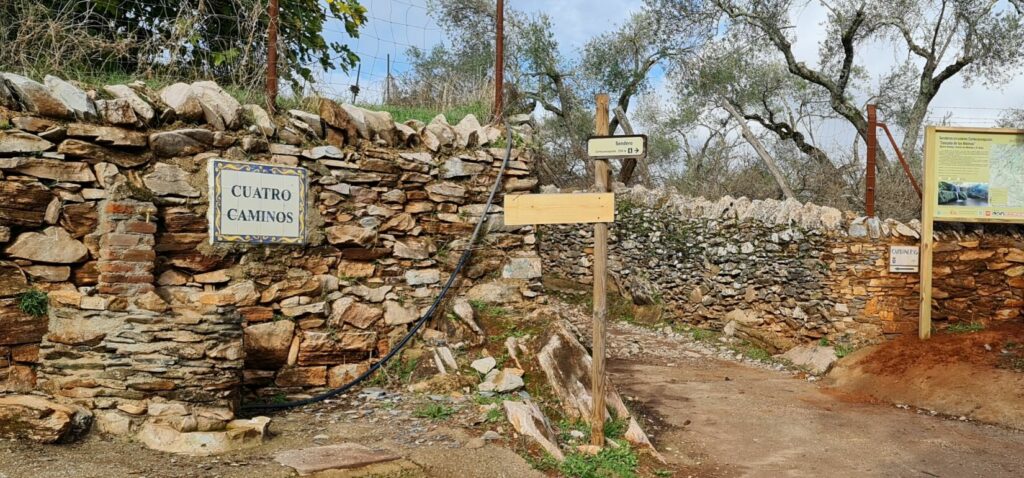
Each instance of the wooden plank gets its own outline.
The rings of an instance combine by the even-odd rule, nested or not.
[[[606,302],[607,292],[608,223],[599,222],[595,224],[594,245],[593,293],[594,313],[593,317],[592,366],[591,380],[593,397],[591,423],[591,444],[601,447],[605,446],[604,427],[606,410],[605,399],[605,347],[607,306]],[[596,96],[595,134],[599,136],[609,135],[609,96],[603,93]],[[596,189],[600,194],[609,190],[609,165],[606,159],[596,159],[594,168]]]
[[[920,277],[919,330],[919,338],[923,340],[931,337],[931,319],[933,247],[933,219],[935,203],[937,196],[937,182],[929,179],[933,171],[936,151],[935,137],[936,127],[927,127],[925,141],[925,152],[923,167],[925,187],[922,203],[920,253]]]
[[[584,194],[532,194],[506,195],[504,202],[504,224],[509,225],[558,224],[587,223],[602,223],[614,221],[614,193],[586,193]]]

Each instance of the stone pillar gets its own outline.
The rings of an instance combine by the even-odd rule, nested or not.
[[[153,291],[155,258],[154,246],[155,240],[154,235],[157,229],[155,218],[157,210],[153,203],[129,200],[108,201],[103,207],[100,225],[99,258],[97,266],[99,274],[97,291],[101,294],[129,297]]]

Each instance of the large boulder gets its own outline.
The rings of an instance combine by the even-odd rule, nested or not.
[[[830,346],[825,346],[813,344],[804,344],[793,348],[782,354],[781,358],[789,361],[794,365],[816,375],[822,375],[827,373],[838,359],[834,348]]]
[[[69,157],[77,158],[81,158],[92,163],[104,162],[105,163],[112,163],[120,167],[129,168],[135,167],[147,163],[151,157],[149,154],[140,152],[126,152],[104,147],[99,145],[88,142],[75,139],[67,139],[59,145],[58,152]],[[113,127],[104,127],[112,129],[120,129]]]
[[[143,181],[147,188],[155,194],[161,196],[170,196],[199,197],[201,193],[188,182],[190,175],[177,166],[165,163],[157,163],[153,172],[148,174],[143,177]]]
[[[15,155],[18,154],[26,154],[30,155],[42,152],[47,150],[54,145],[51,142],[32,134],[16,130],[6,131],[0,130],[0,155],[7,154]]]
[[[41,233],[31,231],[20,234],[13,244],[7,248],[7,254],[12,257],[40,262],[63,264],[71,264],[84,261],[88,256],[88,249],[83,243],[75,239],[63,228],[54,226],[48,228]]]
[[[241,125],[242,113],[242,105],[216,83],[211,81],[199,81],[191,85],[193,91],[202,107],[206,121],[220,131],[237,129]]]
[[[25,395],[0,396],[0,437],[11,439],[25,439],[40,443],[49,443],[66,442],[87,431],[92,421],[92,413],[81,407],[57,404],[39,396]]]
[[[189,156],[204,152],[213,147],[214,139],[214,134],[208,130],[196,128],[153,133],[149,138],[150,146],[156,155],[163,157]]]
[[[159,92],[160,99],[172,109],[178,118],[188,121],[198,121],[204,118],[204,111],[199,97],[189,84],[183,83],[176,83],[166,87]]]
[[[505,400],[503,406],[509,421],[518,434],[529,437],[554,458],[560,461],[566,458],[557,444],[557,436],[552,429],[548,420],[541,410],[532,402],[528,400],[521,402]]]
[[[333,470],[347,470],[364,467],[370,465],[399,459],[399,457],[388,452],[374,450],[360,444],[352,443],[341,443],[339,444],[279,452],[275,457],[275,461],[284,466],[292,468],[301,476],[305,476],[322,471]]]
[[[95,120],[99,116],[92,100],[87,93],[76,86],[62,79],[48,74],[44,79],[44,83],[51,93],[67,107],[73,112],[75,117],[79,119],[90,120]]]
[[[105,85],[103,90],[116,99],[122,99],[127,101],[131,106],[137,117],[145,124],[151,124],[157,115],[156,109],[149,103],[142,98],[130,87],[122,84],[122,85]]]
[[[266,110],[259,106],[254,104],[247,104],[242,107],[244,116],[247,122],[256,127],[260,133],[269,138],[274,136],[277,128],[275,123]]]
[[[246,356],[245,360],[247,367],[270,369],[275,369],[285,364],[287,360],[295,329],[295,323],[289,320],[279,320],[249,326],[244,329],[244,340]]]
[[[6,82],[7,86],[27,112],[49,117],[66,118],[75,116],[72,110],[60,99],[52,94],[46,86],[26,77],[11,73],[0,73],[0,79]]]
[[[135,437],[151,449],[164,452],[192,456],[210,456],[258,446],[263,443],[264,435],[267,428],[266,423],[258,423],[247,424],[248,420],[232,420],[224,431],[196,431],[182,432],[167,424],[151,422],[146,423]],[[261,422],[270,422],[265,416]]]
[[[566,417],[590,421],[592,414],[591,355],[578,340],[569,323],[563,320],[555,320],[549,328],[542,348],[537,354],[537,360],[558,400]],[[624,438],[636,446],[649,452],[656,458],[663,462],[663,458],[655,449],[635,418],[626,407],[622,399],[610,381],[606,378],[605,400],[609,415],[629,422]]]
[[[342,327],[344,323],[350,324],[360,329],[367,329],[375,322],[383,317],[384,313],[380,308],[355,301],[350,297],[343,297],[333,302],[331,309],[330,324],[336,327]]]

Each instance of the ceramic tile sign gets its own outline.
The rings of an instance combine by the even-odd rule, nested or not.
[[[919,264],[920,250],[918,246],[909,246],[891,245],[889,252],[889,271],[899,273],[915,273],[919,272]]]
[[[304,168],[265,164],[228,161],[213,157],[208,163],[208,173],[210,193],[209,223],[211,243],[225,242],[267,244],[271,243],[292,244],[303,244],[306,239],[306,207],[308,187],[308,171]]]

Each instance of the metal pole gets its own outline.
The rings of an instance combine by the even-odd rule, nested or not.
[[[593,304],[593,328],[592,369],[591,373],[592,391],[591,445],[603,446],[605,441],[603,426],[605,421],[605,355],[607,279],[608,223],[595,223],[594,235]],[[601,93],[596,96],[595,136],[609,136],[609,98],[607,94]],[[607,159],[596,159],[594,167],[596,192],[603,193],[609,191],[609,165]]]
[[[279,4],[278,0],[270,0],[268,10],[268,15],[269,19],[268,23],[267,80],[266,88],[267,104],[268,111],[272,114],[276,111],[276,101],[278,94],[278,74],[277,70],[278,56],[277,46],[278,40],[278,24]]]
[[[384,94],[384,104],[389,104],[390,98],[391,74],[391,69],[390,54],[387,54],[387,72],[385,89]]]
[[[866,174],[865,178],[866,184],[866,196],[865,200],[866,208],[866,214],[869,218],[875,216],[876,169],[877,149],[877,109],[875,104],[867,104],[868,128],[866,142],[867,140]]]
[[[495,78],[495,84],[493,112],[493,117],[496,119],[502,117],[503,105],[504,48],[504,28],[503,24],[504,10],[504,0],[497,0],[496,23]]]

